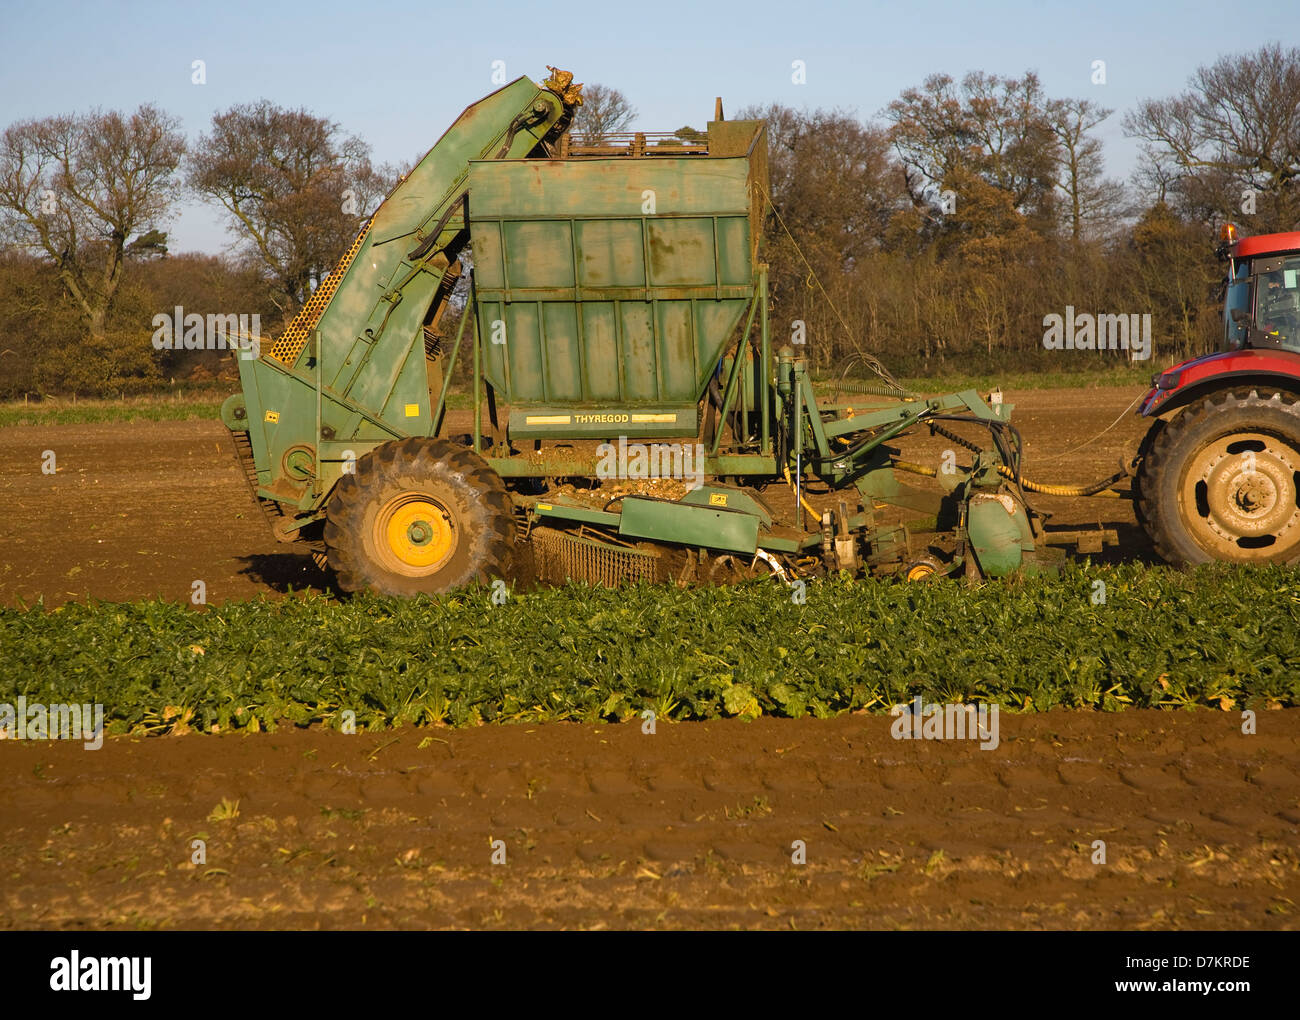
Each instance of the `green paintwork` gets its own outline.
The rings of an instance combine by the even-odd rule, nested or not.
[[[598,439],[633,436],[640,438],[667,437],[694,437],[698,431],[697,406],[693,403],[689,405],[608,405],[604,406],[551,404],[512,410],[509,417],[510,436],[517,439],[577,438]]]
[[[248,431],[247,411],[243,394],[233,394],[223,402],[220,413],[223,424],[233,432]]]
[[[533,513],[539,518],[557,519],[616,528],[620,519],[619,514],[596,510],[592,508],[557,502],[539,502],[533,506]]]
[[[504,478],[547,477],[597,477],[601,458],[595,454],[585,457],[566,450],[548,455],[533,455],[510,457],[486,456],[486,462]],[[709,476],[730,476],[753,475],[768,477],[779,474],[775,459],[758,455],[731,455],[716,457],[706,457],[704,461],[704,473]]]
[[[298,348],[264,342],[260,358],[239,360],[243,393],[225,402],[221,418],[230,429],[249,433],[260,496],[281,504],[281,538],[319,519],[341,473],[386,440],[440,434],[454,365],[467,366],[473,405],[472,447],[504,478],[608,477],[607,446],[564,444],[565,440],[666,442],[680,466],[689,443],[693,471],[714,479],[818,480],[834,489],[856,486],[867,512],[851,516],[847,527],[867,540],[869,565],[887,571],[908,553],[907,530],[885,522],[875,511],[886,505],[931,515],[939,532],[961,528],[983,573],[995,577],[1037,563],[1030,521],[1019,504],[1009,513],[991,495],[1004,490],[995,453],[977,455],[975,468],[938,479],[943,494],[900,485],[888,441],[936,416],[957,415],[976,421],[1009,421],[1011,405],[991,406],[975,391],[925,399],[878,384],[855,384],[865,398],[831,412],[819,403],[801,347],[771,351],[766,267],[758,259],[767,188],[767,136],[761,121],[709,122],[707,153],[554,158],[573,109],[556,93],[523,77],[467,108],[377,210],[351,258],[311,304],[320,314],[297,324]],[[606,529],[627,537],[753,555],[756,548],[817,556],[822,534],[797,503],[797,529],[775,522],[768,506],[739,487],[705,483],[675,503],[630,495],[608,510],[536,502],[531,514]],[[453,338],[440,327],[464,255],[473,251],[472,301]],[[721,408],[706,395],[717,372]],[[503,437],[496,416],[497,403],[508,406]]]
[[[994,577],[1005,576],[1020,567],[1024,554],[1033,552],[1035,547],[1028,521],[1022,508],[1014,502],[1010,514],[1002,500],[990,496],[976,495],[969,503],[967,515],[967,532],[981,570],[985,575]]]
[[[753,198],[759,187],[748,155],[720,159],[711,156],[643,159],[529,160],[473,162],[469,175],[476,299],[486,378],[512,407],[511,434],[524,437],[696,435],[695,414],[642,431],[617,420],[618,414],[665,407],[694,408],[754,296],[756,239],[759,229]],[[610,416],[603,424],[552,425],[543,431],[527,428],[522,419],[539,414],[554,417],[564,408]],[[738,122],[729,129],[755,147],[766,138],[760,122]]]
[[[758,542],[759,518],[751,514],[729,509],[688,504],[628,495],[621,502],[622,510],[619,523],[619,536],[671,542],[684,545],[754,555]]]
[[[740,488],[712,485],[703,485],[688,492],[680,501],[685,504],[718,507],[742,511],[757,517],[765,527],[769,527],[774,523],[769,509],[747,492]]]
[[[432,412],[442,388],[442,364],[425,358],[423,327],[440,302],[443,277],[468,239],[462,210],[471,159],[526,157],[566,113],[558,96],[523,77],[467,108],[376,211],[369,232],[316,325],[320,346],[310,339],[289,366],[277,360],[264,348],[260,358],[239,363],[262,494],[297,505],[320,506],[341,474],[337,462],[322,461],[320,477],[307,484],[290,478],[285,469],[284,455],[298,443],[314,447],[321,437],[374,444],[392,438],[433,433]],[[317,435],[317,404],[325,434]]]

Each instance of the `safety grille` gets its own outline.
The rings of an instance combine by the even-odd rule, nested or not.
[[[362,245],[371,225],[367,222],[337,266],[325,278],[279,338],[272,344],[271,357],[291,366],[297,359]]]
[[[570,580],[612,588],[641,581],[653,582],[663,579],[661,575],[662,560],[657,554],[613,545],[609,543],[576,536],[545,527],[536,527],[531,531],[538,581],[558,585]]]

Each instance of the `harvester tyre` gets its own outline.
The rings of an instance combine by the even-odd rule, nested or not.
[[[1189,405],[1156,435],[1141,463],[1136,481],[1139,516],[1161,558],[1180,567],[1215,561],[1254,563],[1300,563],[1300,402],[1291,393],[1243,388],[1214,392]]]
[[[383,444],[356,461],[355,471],[342,477],[327,506],[324,536],[329,562],[343,591],[372,590],[382,594],[401,596],[445,592],[504,575],[511,567],[515,533],[512,504],[500,476],[474,451],[442,439],[410,438]]]

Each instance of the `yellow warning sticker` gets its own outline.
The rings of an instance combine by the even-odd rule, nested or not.
[[[419,404],[405,404],[405,417],[418,417],[420,413],[420,408]]]
[[[709,497],[709,504],[715,506],[727,506],[727,494],[723,493],[712,493]]]
[[[265,421],[271,423],[278,423],[279,419],[279,415],[278,411],[271,410],[267,410],[265,414]]]
[[[542,511],[549,511],[553,509],[552,505],[548,504],[539,503],[536,505],[536,509]]]

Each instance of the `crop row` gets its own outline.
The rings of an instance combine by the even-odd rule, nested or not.
[[[1284,568],[1206,568],[1189,573],[1135,566],[1071,568],[1060,578],[1006,581],[982,586],[831,580],[807,587],[805,602],[772,581],[689,591],[647,585],[614,591],[579,586],[513,593],[499,606],[486,588],[413,602],[365,596],[341,602],[317,595],[197,608],[158,601],[0,609],[0,703],[102,703],[109,732],[185,732],[317,724],[334,726],[351,717],[359,729],[409,724],[472,725],[488,721],[628,719],[649,708],[662,718],[702,719],[734,715],[824,716],[855,710],[882,712],[917,695],[936,702],[996,702],[1012,710],[1203,706],[1219,709],[1300,706],[1300,571]]]

